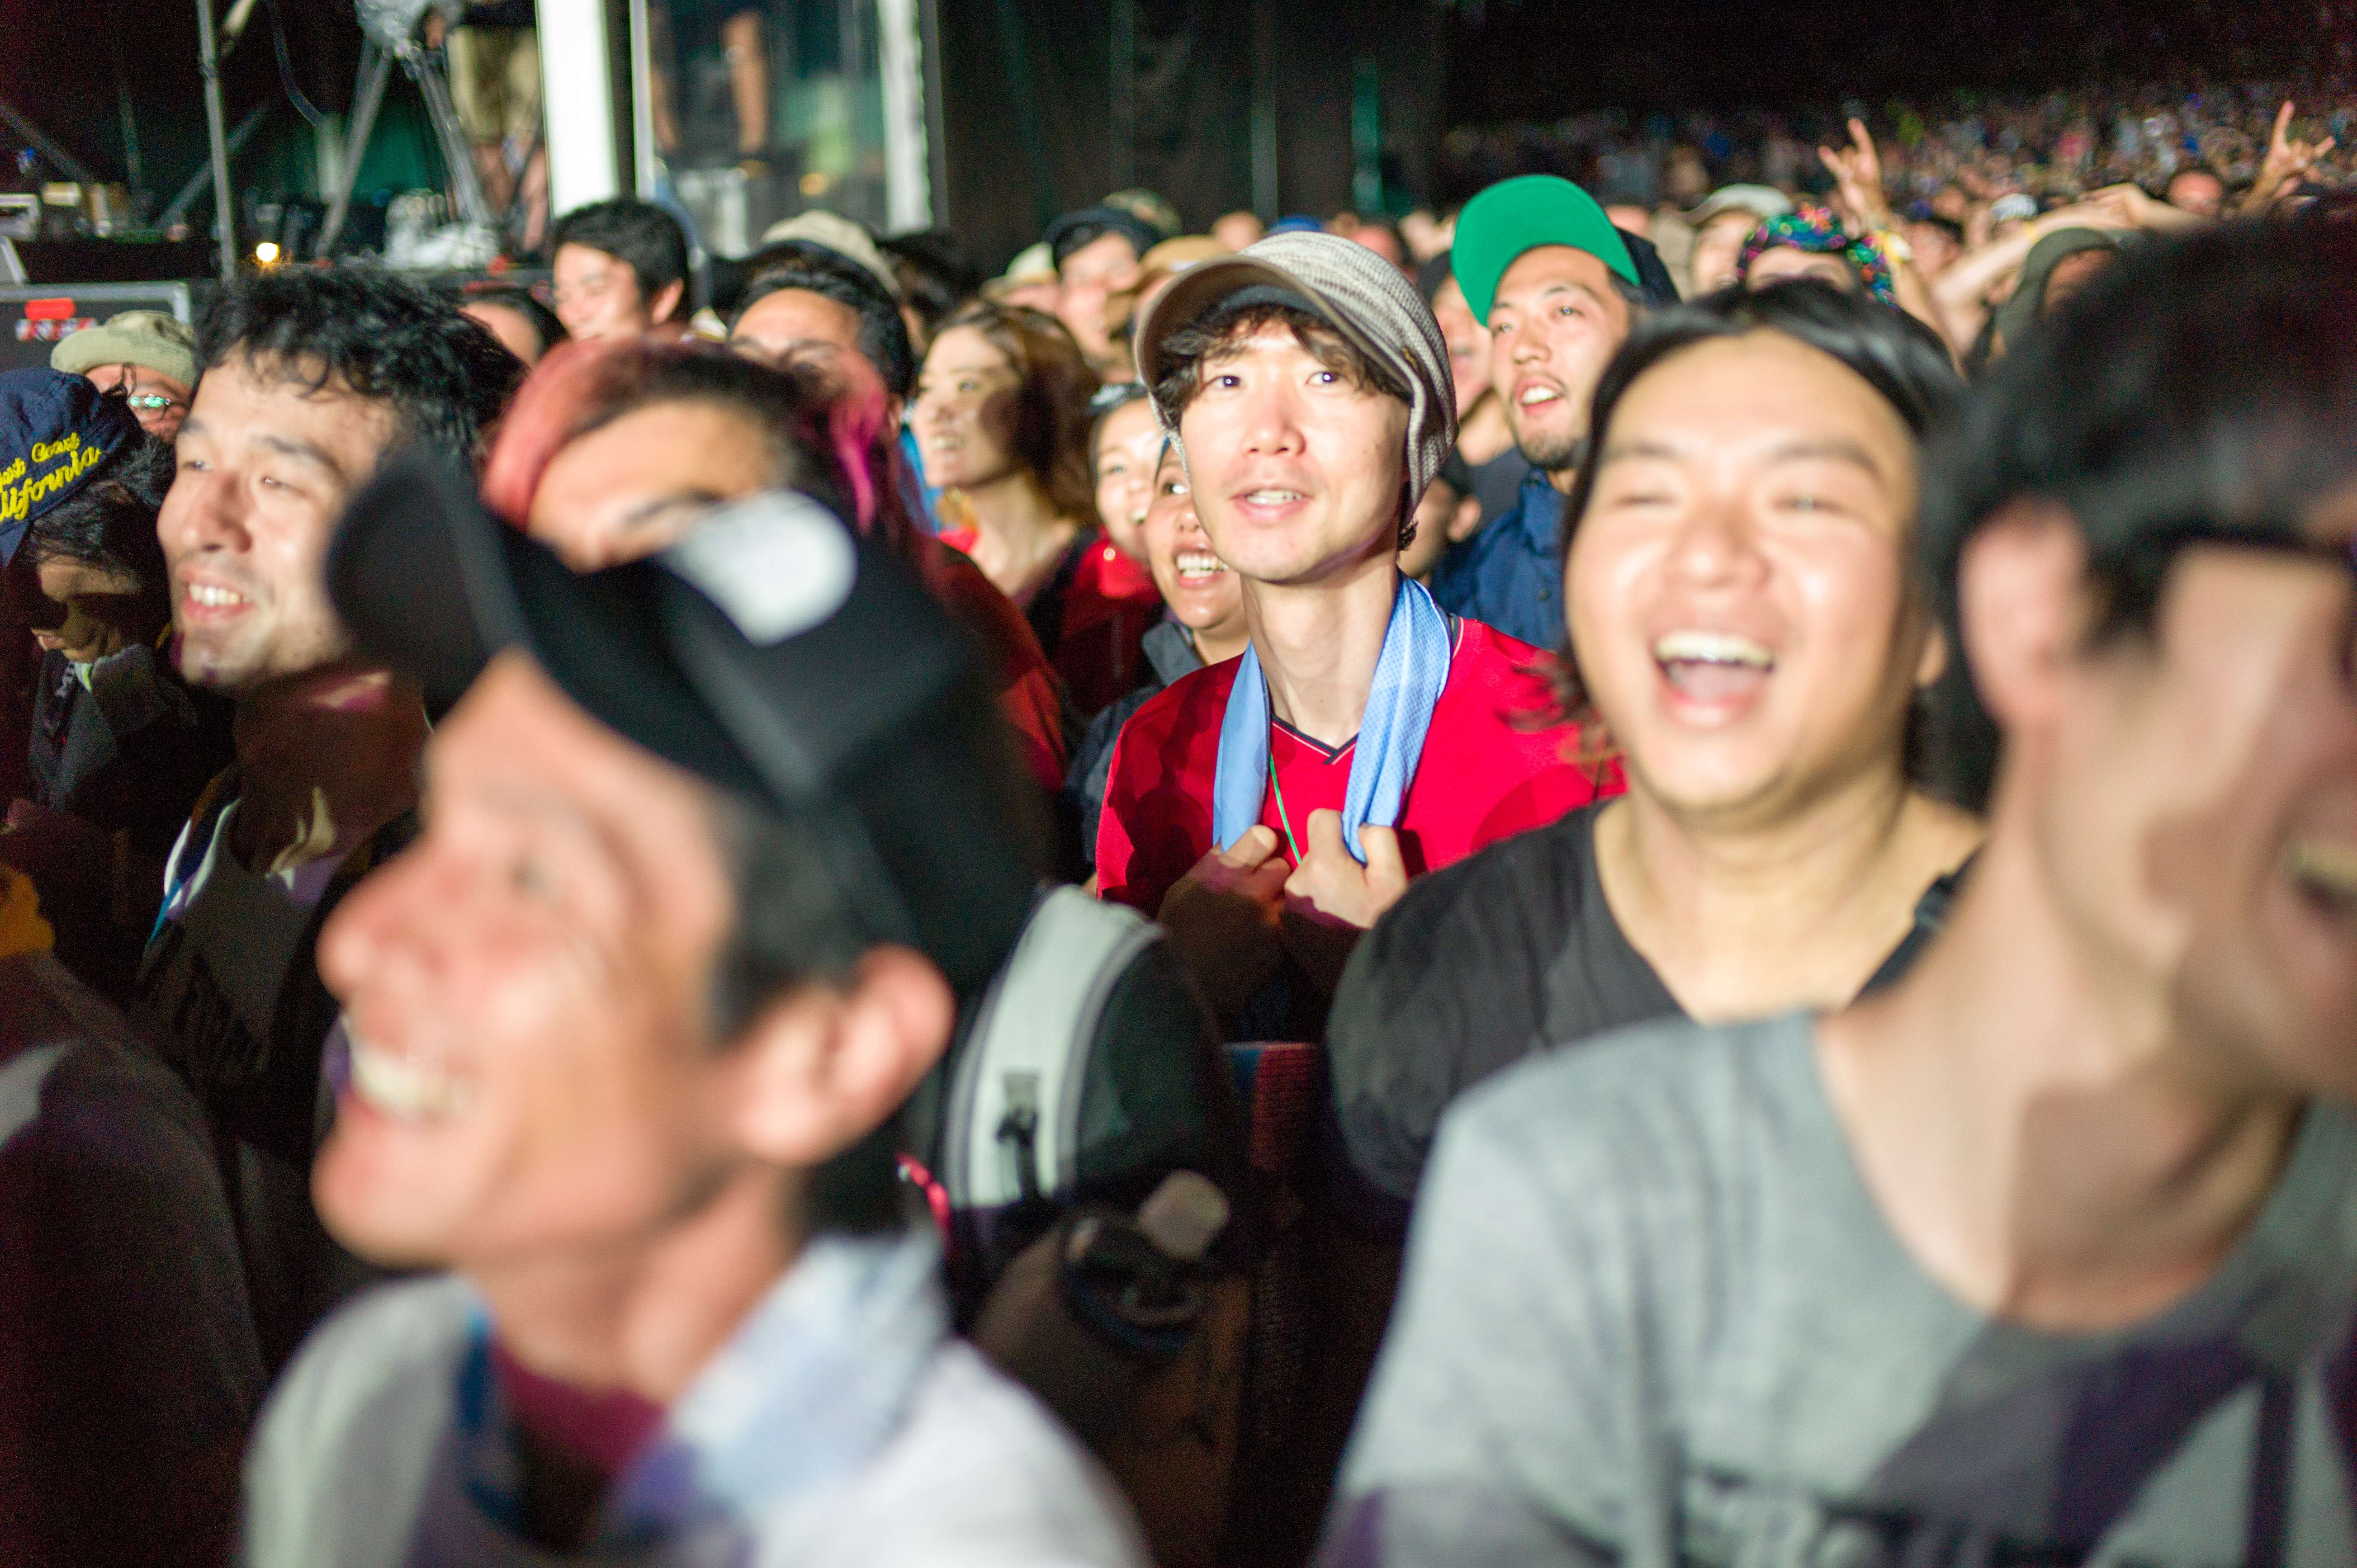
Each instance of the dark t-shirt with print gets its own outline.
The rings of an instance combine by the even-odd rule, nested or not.
[[[1630,944],[1607,904],[1597,869],[1594,835],[1599,802],[1417,880],[1357,947],[1340,983],[1328,1029],[1334,1104],[1347,1155],[1373,1224],[1403,1223],[1401,1205],[1413,1198],[1443,1112],[1471,1085],[1538,1051],[1635,1024],[1684,1015],[1649,962]],[[1956,878],[1936,880],[1918,905],[1915,926],[1868,983],[1869,991],[1900,975],[1944,919]]]

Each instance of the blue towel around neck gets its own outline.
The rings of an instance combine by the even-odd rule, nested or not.
[[[1421,583],[1400,578],[1351,762],[1341,822],[1343,843],[1362,865],[1367,858],[1358,835],[1361,825],[1396,826],[1405,789],[1415,774],[1433,711],[1447,682],[1452,653],[1449,622]],[[1256,649],[1247,647],[1223,714],[1213,788],[1213,842],[1223,852],[1259,821],[1270,778],[1270,700]]]

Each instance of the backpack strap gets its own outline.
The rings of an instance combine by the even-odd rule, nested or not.
[[[1159,928],[1122,906],[1101,902],[1075,886],[1053,890],[1036,906],[1013,954],[986,993],[952,1087],[942,1179],[954,1208],[993,1208],[1067,1191],[1076,1183],[1080,1107],[1094,1039],[1109,997],[1121,976],[1146,947],[1160,938]]]

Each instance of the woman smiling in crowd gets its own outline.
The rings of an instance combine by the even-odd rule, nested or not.
[[[1149,588],[1125,570],[1108,577],[1096,520],[1090,449],[1090,401],[1098,381],[1067,331],[1053,317],[1022,308],[976,303],[951,317],[925,357],[910,416],[929,483],[944,490],[942,541],[971,555],[999,589],[1021,607],[1083,716],[1100,711],[1134,684],[1141,666],[1140,641],[1160,609]]]
[[[1084,853],[1092,864],[1114,744],[1123,725],[1146,702],[1185,673],[1242,655],[1250,639],[1239,579],[1213,552],[1192,503],[1183,465],[1176,451],[1164,443],[1153,473],[1151,498],[1138,530],[1139,542],[1166,615],[1143,639],[1146,672],[1138,685],[1095,717],[1076,751],[1067,788],[1075,803]]]

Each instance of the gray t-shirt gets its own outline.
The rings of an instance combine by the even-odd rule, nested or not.
[[[2349,1328],[2357,1283],[2357,1124],[2340,1108],[2311,1108],[2277,1187],[2234,1252],[2192,1296],[2130,1328],[2091,1336],[2036,1333],[1969,1309],[1923,1273],[1881,1218],[1822,1086],[1806,1016],[1721,1028],[1663,1023],[1522,1063],[1469,1093],[1446,1121],[1412,1229],[1405,1289],[1343,1471],[1328,1560],[1339,1563],[1860,1563],[2346,1564],[2353,1560],[2349,1423],[2357,1403]]]

